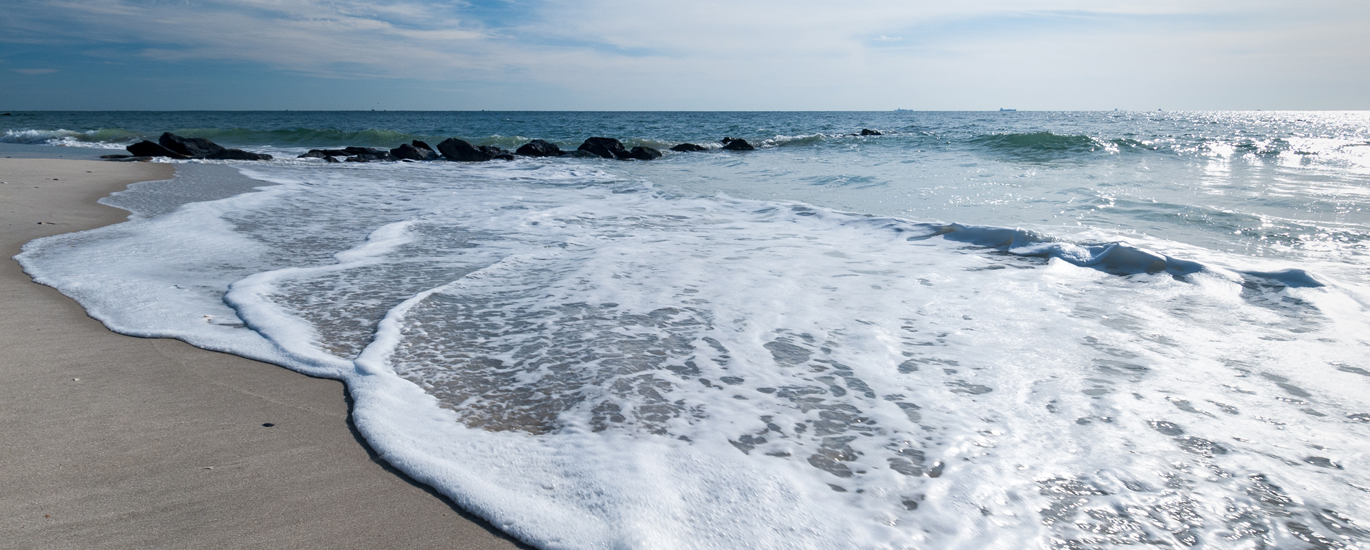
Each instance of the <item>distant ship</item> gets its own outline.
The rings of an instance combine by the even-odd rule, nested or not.
[[[897,112],[905,112],[912,111],[908,109],[898,108],[894,110]]]
[[[1006,108],[1000,108],[999,111],[1002,112],[1016,112],[1017,110],[1018,109]]]

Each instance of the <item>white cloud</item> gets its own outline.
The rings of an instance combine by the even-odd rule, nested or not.
[[[1179,101],[1188,86],[1190,96],[1221,99],[1223,82],[1250,84],[1256,73],[1278,81],[1271,63],[1296,62],[1305,79],[1367,84],[1370,60],[1370,3],[1310,2],[1293,13],[1279,0],[1139,1],[1100,3],[1095,0],[985,0],[970,2],[871,0],[840,4],[814,0],[706,1],[649,3],[625,0],[548,0],[496,5],[499,19],[478,20],[481,6],[452,2],[328,0],[210,0],[193,4],[130,0],[46,0],[0,20],[0,41],[90,43],[135,48],[144,58],[176,62],[249,62],[276,69],[340,78],[399,78],[458,82],[521,83],[533,92],[490,98],[490,108],[731,108],[752,109],[984,107],[1010,102],[1021,108],[1133,106],[1133,102]],[[547,89],[563,95],[549,103]]]

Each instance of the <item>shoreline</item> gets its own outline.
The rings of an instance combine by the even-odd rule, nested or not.
[[[0,531],[6,532],[6,545],[27,548],[329,547],[500,548],[526,547],[380,460],[357,432],[350,419],[351,401],[339,381],[308,377],[281,367],[197,348],[176,340],[136,338],[112,333],[59,291],[32,282],[12,257],[31,239],[123,222],[128,213],[95,201],[132,183],[170,178],[173,165],[42,158],[0,158],[0,222],[4,260],[0,273],[0,377],[1,427],[8,443],[0,447],[0,484],[7,494],[0,501]]]

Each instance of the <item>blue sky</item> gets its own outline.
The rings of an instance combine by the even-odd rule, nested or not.
[[[885,110],[897,108],[937,110],[1030,109],[1368,109],[1370,96],[1370,2],[1235,0],[1112,2],[1076,0],[915,1],[857,0],[841,3],[802,0],[651,2],[616,0],[371,1],[333,0],[0,0],[0,110],[181,109]]]

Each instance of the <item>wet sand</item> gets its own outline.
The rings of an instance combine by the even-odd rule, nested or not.
[[[276,366],[199,349],[175,340],[133,338],[112,333],[57,290],[33,283],[12,258],[29,239],[122,222],[128,213],[95,202],[133,182],[170,178],[173,168],[165,164],[2,158],[0,164],[0,314],[0,534],[0,548],[519,548],[506,536],[381,462],[352,428],[344,386],[336,381],[310,378]]]

